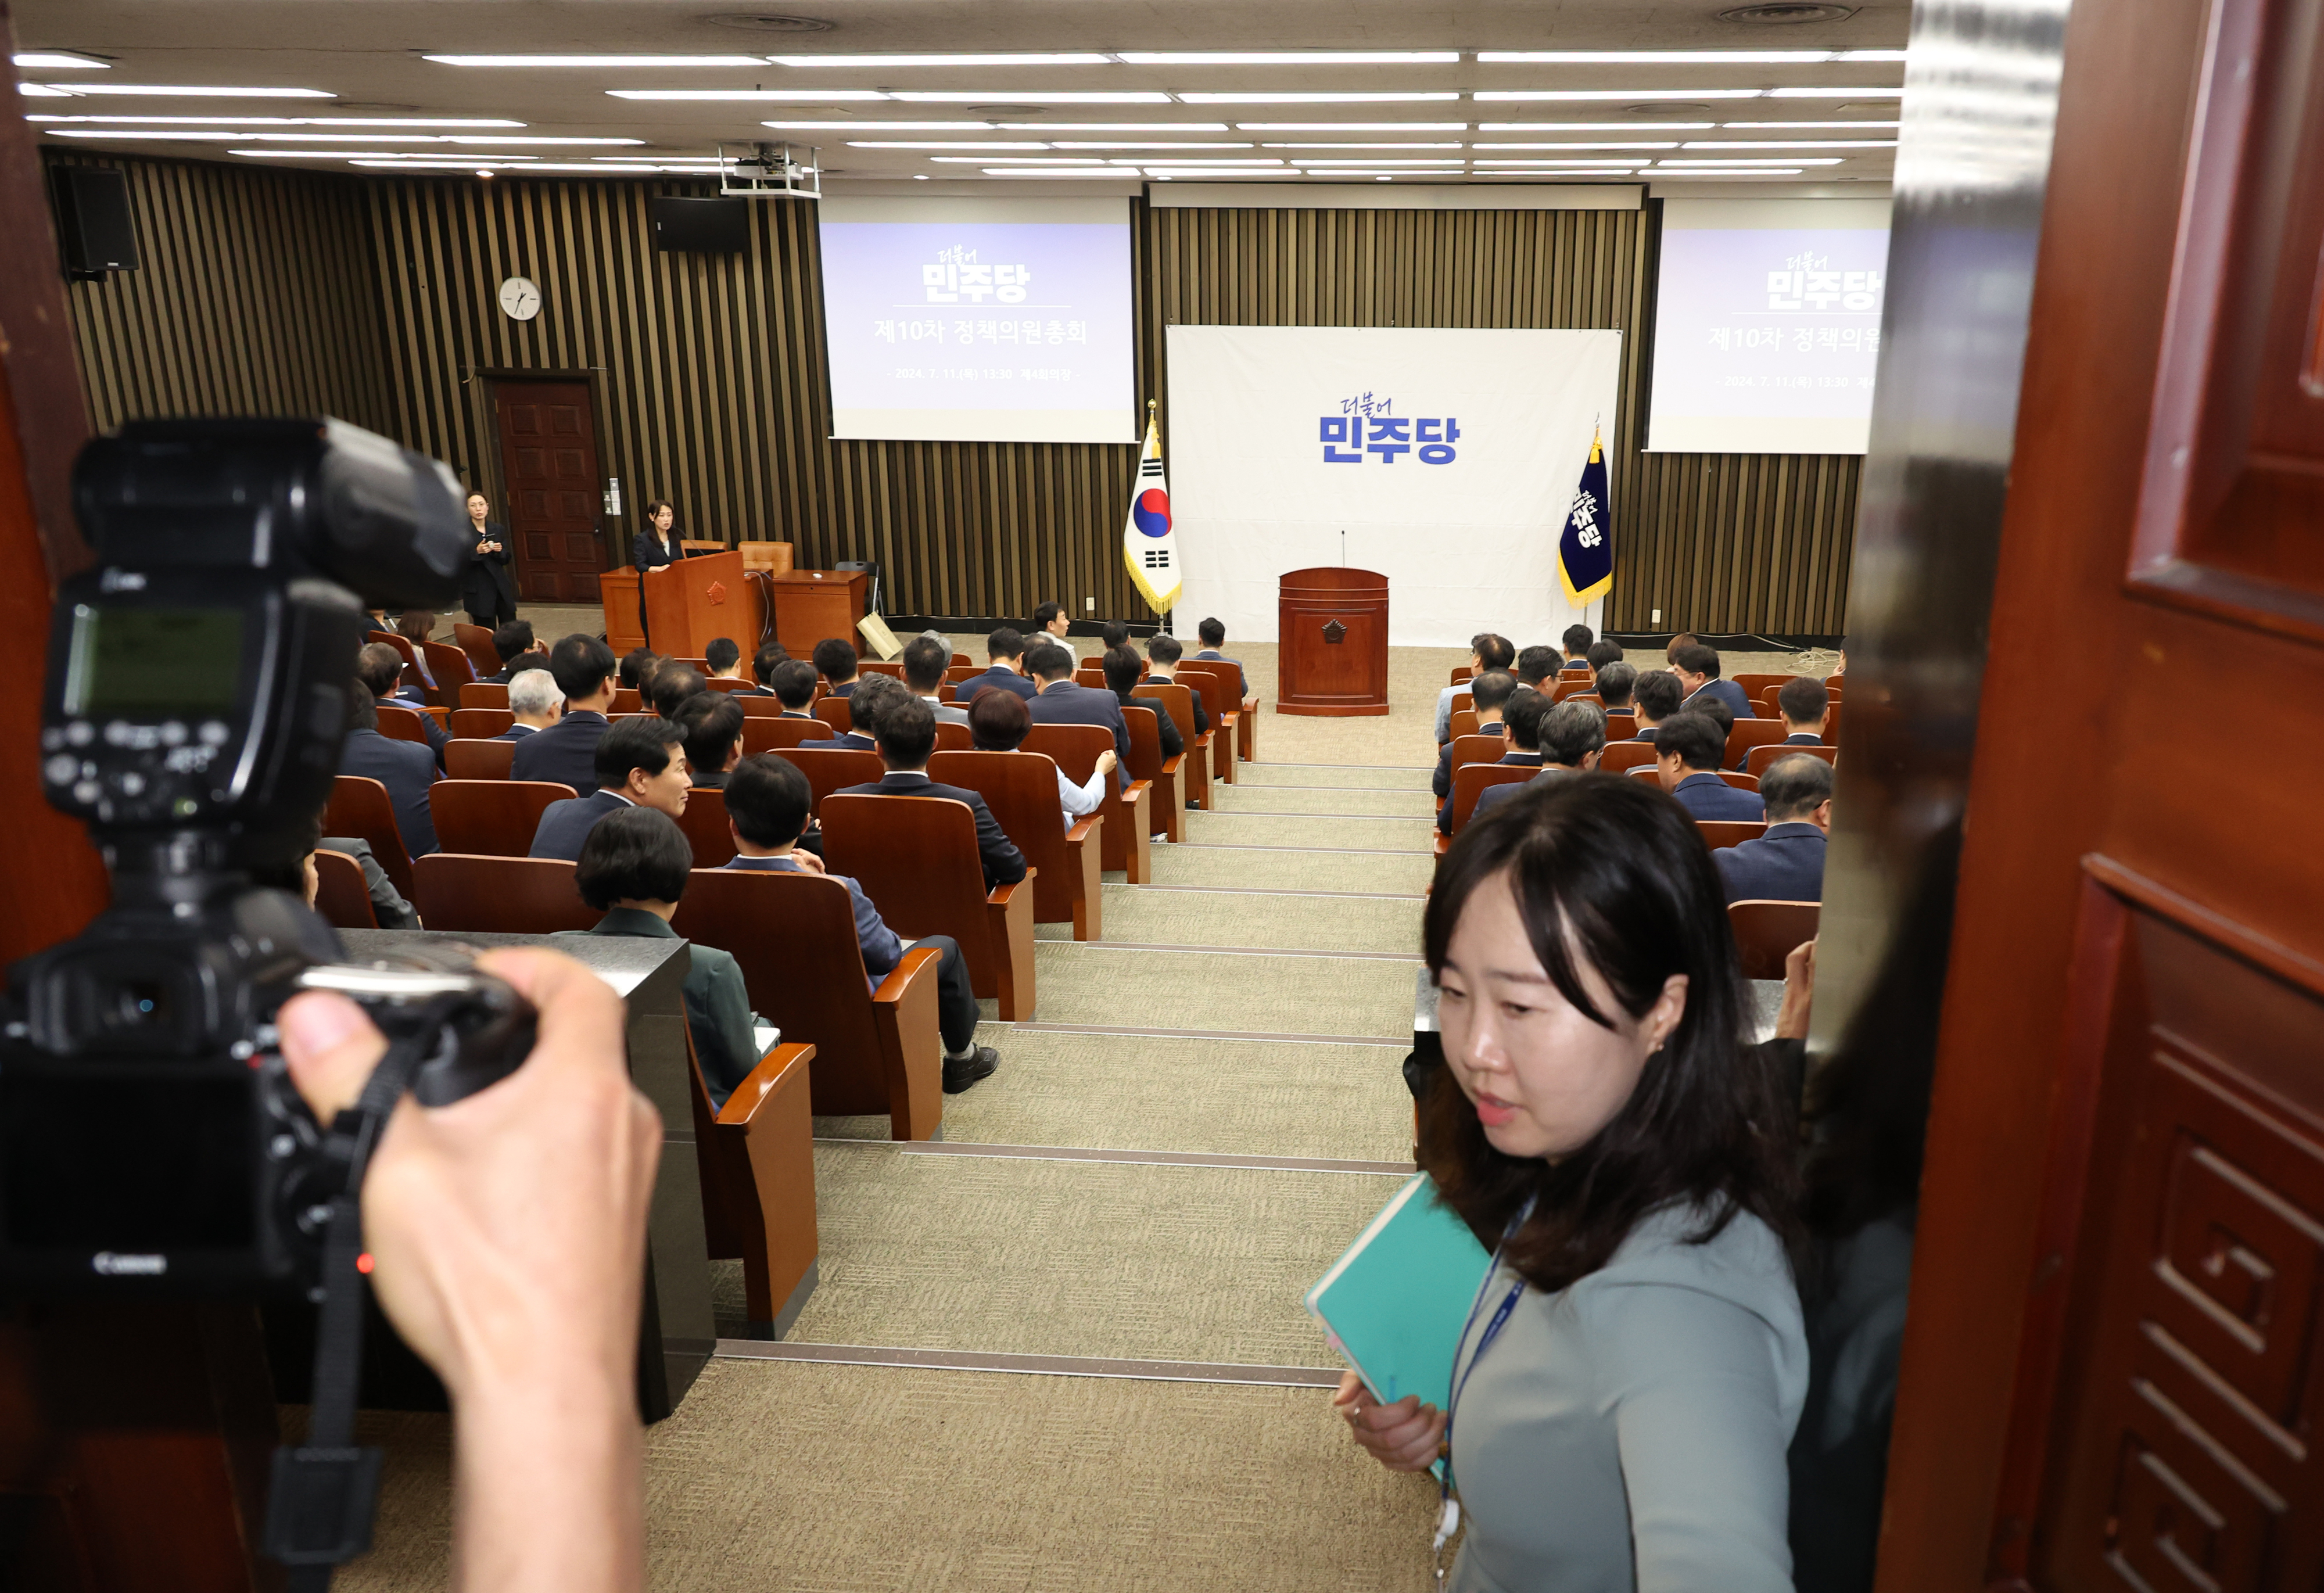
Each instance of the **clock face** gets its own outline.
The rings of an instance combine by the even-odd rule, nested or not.
[[[504,313],[512,319],[525,321],[533,318],[540,310],[542,299],[540,290],[529,278],[513,275],[503,281],[499,290],[499,303]]]

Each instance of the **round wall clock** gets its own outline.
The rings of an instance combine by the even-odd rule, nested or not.
[[[520,321],[528,321],[537,316],[542,305],[542,296],[537,285],[525,276],[511,276],[501,284],[498,295],[500,307],[510,318]]]

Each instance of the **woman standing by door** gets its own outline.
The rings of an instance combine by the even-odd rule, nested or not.
[[[646,505],[647,525],[633,536],[632,552],[633,566],[642,577],[647,573],[687,556],[674,524],[674,508],[668,501],[653,500]],[[646,614],[645,590],[641,577],[639,589],[640,627],[650,645],[650,637]]]
[[[464,576],[462,601],[472,623],[490,630],[516,618],[516,596],[510,569],[512,556],[504,526],[489,519],[489,502],[480,491],[467,495],[466,507],[475,539]]]

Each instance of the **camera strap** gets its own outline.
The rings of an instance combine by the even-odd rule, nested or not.
[[[354,1443],[362,1358],[366,1266],[362,1240],[360,1195],[368,1161],[389,1119],[433,1050],[458,1044],[446,1021],[456,1003],[440,998],[403,1035],[392,1042],[354,1106],[340,1113],[329,1128],[330,1149],[345,1156],[345,1184],[329,1203],[309,1429],[304,1445],[280,1445],[274,1452],[263,1550],[290,1570],[289,1593],[325,1593],[334,1567],[369,1551],[383,1450]]]

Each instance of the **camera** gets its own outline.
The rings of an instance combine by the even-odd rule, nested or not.
[[[75,511],[98,561],[59,590],[48,652],[40,771],[51,804],[87,823],[112,875],[113,901],[82,935],[14,965],[0,1020],[0,1294],[17,1298],[69,1293],[252,1295],[290,1288],[317,1294],[334,1202],[352,1194],[377,1124],[318,1124],[286,1076],[272,1021],[300,989],[335,989],[361,1001],[389,1036],[423,1103],[442,1105],[506,1074],[530,1048],[532,1011],[506,984],[452,965],[346,967],[335,933],[297,898],[253,880],[295,860],[300,835],[328,797],[351,707],[355,656],[369,622],[364,603],[435,604],[453,595],[470,539],[459,485],[446,466],[337,420],[228,419],[141,421],[86,447],[74,469]]]

